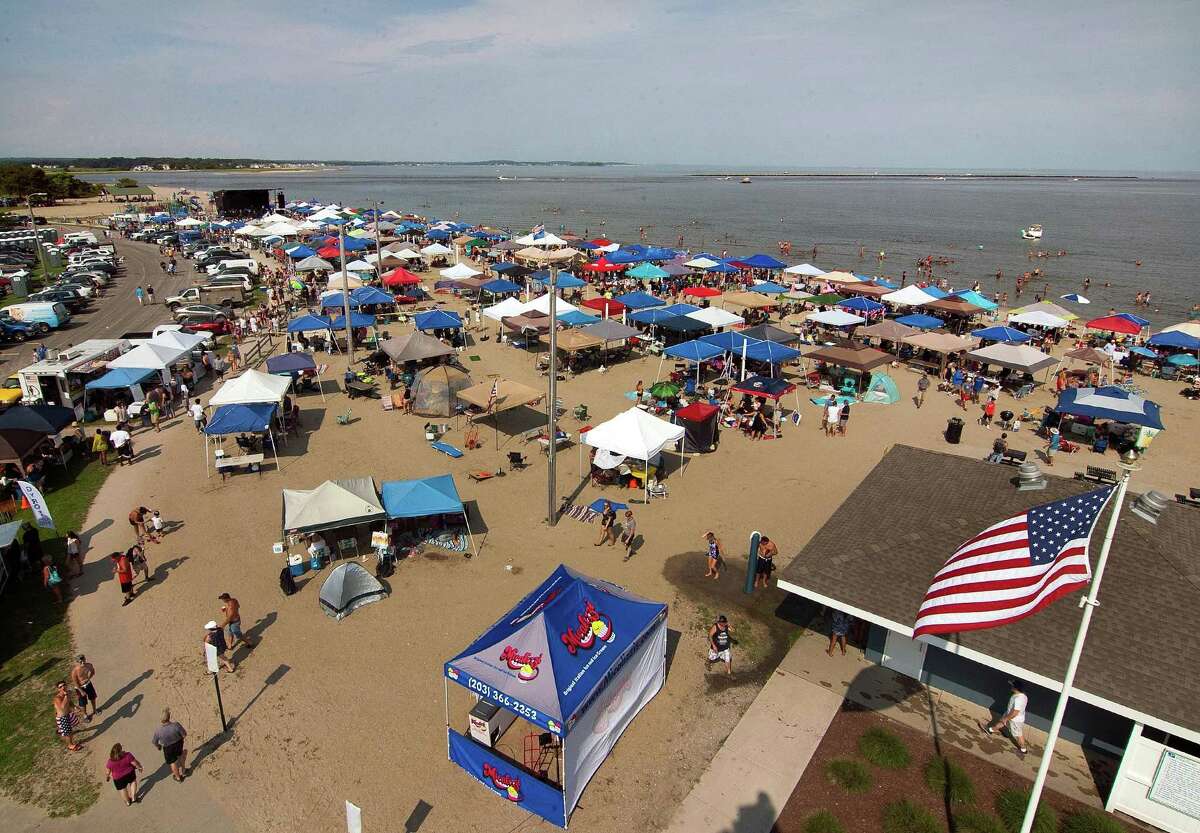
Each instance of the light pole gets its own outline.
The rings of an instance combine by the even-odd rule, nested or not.
[[[550,265],[549,288],[550,296],[548,310],[550,321],[549,339],[548,434],[549,438],[548,455],[548,524],[553,527],[556,523],[556,443],[557,423],[556,392],[557,363],[556,284],[558,269],[556,262]]]
[[[349,296],[348,276],[346,270],[346,264],[344,240],[344,217],[343,222],[338,225],[339,235],[339,247],[341,263],[340,273],[342,280],[343,310],[345,327],[347,338],[348,372],[354,361],[353,330],[351,324],[351,312]]]

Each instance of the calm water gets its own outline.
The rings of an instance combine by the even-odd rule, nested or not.
[[[140,181],[202,190],[255,187],[283,189],[287,198],[361,205],[381,199],[388,208],[521,230],[543,221],[548,228],[636,243],[643,227],[649,241],[674,246],[682,234],[684,246],[696,251],[778,254],[778,240],[793,241],[793,263],[811,259],[811,246],[818,245],[817,266],[897,278],[906,269],[912,281],[916,259],[931,254],[956,261],[937,270],[960,289],[979,279],[985,292],[1006,291],[1015,302],[1013,276],[1040,267],[1045,276],[1030,283],[1020,300],[1029,304],[1048,282],[1052,299],[1069,292],[1082,292],[1094,302],[1075,311],[1086,317],[1104,314],[1110,306],[1131,312],[1137,291],[1152,291],[1152,308],[1136,310],[1160,326],[1184,320],[1192,304],[1200,302],[1195,273],[1200,253],[1200,179],[1030,180],[920,177],[851,179],[828,176],[756,179],[750,184],[687,175],[705,168],[622,166],[599,168],[545,167],[470,167],[426,165],[356,167],[311,173],[261,174],[168,172],[136,175]],[[1039,222],[1047,229],[1040,243],[1021,240],[1020,228]],[[1026,254],[1037,249],[1069,252],[1066,257],[1029,260]],[[859,245],[866,246],[867,258],[858,260]],[[881,265],[874,257],[880,250],[888,255]],[[1091,277],[1091,289],[1082,291],[1083,278]]]

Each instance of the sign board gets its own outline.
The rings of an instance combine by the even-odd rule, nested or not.
[[[285,552],[285,547],[283,542],[277,542],[272,545],[272,550],[273,554],[280,555]]]
[[[373,549],[387,549],[389,546],[389,534],[385,531],[377,531],[372,532],[371,541],[371,545]]]
[[[342,539],[337,542],[339,551],[342,552],[353,551],[357,551],[357,540],[353,538],[348,539]]]
[[[205,653],[207,668],[209,672],[215,675],[219,673],[218,655],[217,650],[215,645],[209,643],[205,643]]]
[[[1150,799],[1195,819],[1200,819],[1200,760],[1189,755],[1170,749],[1164,749],[1148,795]]]
[[[37,488],[27,481],[18,480],[17,484],[21,492],[31,509],[37,526],[43,528],[54,528],[54,523],[43,496]]]
[[[347,828],[347,833],[362,833],[361,808],[347,800],[345,803]]]

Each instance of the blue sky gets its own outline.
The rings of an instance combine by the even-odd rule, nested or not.
[[[855,2],[712,2],[477,0],[435,2],[348,0],[329,5],[269,0],[180,4],[63,0],[9,7],[1,43],[0,155],[203,155],[281,158],[417,159],[555,158],[722,165],[1200,171],[1200,4],[1192,2]]]

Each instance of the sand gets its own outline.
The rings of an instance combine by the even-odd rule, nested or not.
[[[217,595],[226,590],[241,599],[245,625],[261,643],[223,683],[226,713],[237,716],[233,737],[210,754],[197,771],[242,831],[339,830],[346,798],[362,806],[367,830],[398,829],[419,800],[433,806],[424,830],[508,831],[531,817],[496,797],[446,760],[442,665],[561,562],[670,604],[671,652],[667,684],[631,726],[589,786],[572,820],[573,830],[606,831],[662,828],[746,707],[793,627],[773,614],[786,595],[775,589],[744,597],[738,571],[750,532],[756,528],[778,542],[783,567],[894,442],[901,442],[982,458],[999,432],[968,423],[961,446],[948,446],[940,435],[949,417],[963,414],[947,395],[932,392],[919,412],[912,403],[917,374],[892,370],[905,398],[893,406],[858,405],[845,438],[824,437],[818,410],[801,390],[803,422],[786,426],[781,439],[757,442],[726,432],[717,453],[692,457],[683,473],[668,459],[669,499],[634,507],[645,543],[632,561],[623,562],[620,549],[592,547],[598,528],[569,519],[547,526],[546,460],[537,447],[510,436],[540,419],[529,412],[503,415],[499,449],[491,425],[481,426],[482,448],[454,461],[429,449],[423,435],[424,418],[383,411],[377,400],[350,402],[327,381],[327,403],[314,393],[301,397],[303,436],[289,438],[277,469],[269,465],[261,476],[206,477],[203,444],[188,419],[176,418],[162,434],[136,436],[145,457],[110,476],[90,516],[89,562],[130,543],[125,515],[134,504],[147,505],[183,526],[151,551],[154,564],[168,564],[153,590],[124,610],[115,584],[96,591],[112,605],[112,624],[128,637],[129,670],[156,669],[147,683],[147,705],[185,709],[193,739],[206,739],[218,731],[211,684],[200,657],[201,625],[218,614]],[[441,555],[402,562],[389,581],[393,596],[335,623],[317,608],[320,575],[285,599],[276,585],[281,560],[270,549],[280,538],[280,489],[313,487],[329,478],[371,475],[377,482],[451,472],[478,525],[480,556]],[[1180,385],[1138,378],[1162,406],[1168,430],[1156,439],[1134,489],[1152,486],[1172,494],[1194,484],[1196,405],[1176,395]],[[559,383],[559,395],[569,412],[560,425],[575,438],[579,427],[569,409],[585,402],[595,424],[630,406],[622,393],[654,379],[660,359],[650,356]],[[541,387],[531,354],[497,343],[493,339],[470,346],[460,358],[478,381],[494,373]],[[726,613],[740,634],[734,678],[705,674],[706,627],[716,613]],[[701,535],[710,528],[723,538],[733,567],[717,583],[702,579]],[[529,454],[531,468],[483,484],[469,481],[466,471],[504,466],[511,449]],[[581,475],[574,445],[560,454],[554,498],[572,493]],[[1086,452],[1057,460],[1056,476],[1101,460]],[[450,723],[463,731],[468,697],[452,691]],[[1014,435],[1013,448],[1041,447],[1030,432]],[[76,632],[80,649],[112,634]],[[1050,402],[1049,394],[1037,393],[1019,404],[1033,408]],[[335,355],[328,379],[340,378],[345,359]],[[350,409],[355,419],[343,427],[333,417]],[[462,420],[447,440],[462,447]],[[580,494],[588,503],[602,493],[589,485]],[[520,738],[508,735],[505,749],[519,753]],[[631,493],[610,488],[604,494],[623,499]],[[937,484],[913,483],[913,488],[934,491]],[[412,325],[385,328],[397,336]]]

